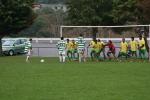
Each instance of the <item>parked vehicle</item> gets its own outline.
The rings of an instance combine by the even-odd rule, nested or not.
[[[26,38],[8,38],[10,39],[6,38],[8,39],[3,39],[4,41],[2,44],[3,54],[12,56],[16,54],[20,54],[24,53],[24,51],[27,40]]]

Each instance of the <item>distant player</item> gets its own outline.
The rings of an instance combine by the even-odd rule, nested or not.
[[[83,37],[81,33],[79,38],[78,36],[77,42],[77,46],[79,58],[79,62],[85,61],[84,62],[86,61],[85,56],[85,42]]]
[[[32,50],[32,39],[30,37],[29,42],[28,40],[25,44],[25,50],[24,51],[27,56],[26,57],[26,62],[29,62],[30,60],[30,58]]]
[[[138,42],[139,55],[141,59],[144,58],[145,58],[146,49],[145,45],[145,41],[143,37],[142,39],[142,36],[139,36],[139,44]]]
[[[119,58],[125,56],[127,60],[128,55],[127,54],[128,49],[128,45],[126,41],[125,42],[125,38],[122,38],[122,42],[120,44],[121,48],[120,46],[120,51],[118,57]]]
[[[93,46],[94,50],[94,58],[95,56],[98,62],[100,59],[100,45],[101,47],[100,42],[99,44],[97,40],[93,41],[95,42]]]
[[[72,51],[71,49],[72,53],[73,60],[77,60],[75,59],[79,57],[78,56],[77,52],[78,54],[77,49],[77,44],[74,39],[73,41],[72,39],[72,46],[71,47]],[[76,55],[77,53],[77,57]]]
[[[66,43],[67,47],[67,56],[69,59],[70,62],[72,59],[72,47],[73,43],[68,39],[67,40],[67,45]]]
[[[98,41],[97,41],[99,45],[100,49],[99,54],[100,55],[102,51],[104,59],[106,59],[105,53],[105,49],[104,46],[105,46],[104,42],[102,42],[99,38]]]
[[[93,61],[95,57],[95,52],[94,47],[95,43],[95,39],[93,37],[93,40],[89,43],[88,47],[90,47],[91,53],[90,51],[91,60]]]
[[[129,42],[129,46],[132,57],[134,57],[134,55],[137,59],[137,51],[138,45],[137,41],[134,40],[134,37],[131,37],[131,41]]]
[[[65,54],[66,50],[65,52],[66,48],[66,42],[65,42],[63,37],[61,37],[61,39],[57,44],[57,45],[59,52],[59,58],[60,62],[65,62]]]
[[[115,47],[111,40],[109,40],[109,42],[104,46],[108,46],[109,50],[107,51],[107,55],[110,60],[111,58],[111,53],[115,59],[116,58],[115,53]]]

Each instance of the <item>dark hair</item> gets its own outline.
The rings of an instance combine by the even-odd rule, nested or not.
[[[78,35],[82,37],[83,35],[82,34]]]
[[[61,40],[64,40],[64,37],[61,37]]]
[[[30,38],[29,41],[32,41],[32,38]]]
[[[134,39],[134,37],[131,37],[131,39]]]

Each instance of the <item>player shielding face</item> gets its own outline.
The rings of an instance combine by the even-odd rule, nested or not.
[[[59,58],[60,62],[65,62],[65,54],[66,46],[66,42],[65,42],[63,37],[61,37],[61,40],[57,43],[57,47],[59,52]]]
[[[80,62],[84,61],[84,63],[86,59],[85,58],[85,42],[83,37],[81,33],[79,38],[78,36],[77,42],[77,46],[79,58],[79,62]]]
[[[137,51],[138,45],[137,41],[134,40],[134,37],[131,37],[131,42],[130,40],[129,45],[132,57],[135,56],[137,59]]]
[[[24,52],[25,52],[27,56],[26,57],[26,62],[29,62],[30,60],[30,58],[32,50],[32,39],[28,39],[30,40],[26,42],[25,48]]]
[[[120,51],[118,57],[119,58],[123,56],[125,56],[127,60],[127,57],[128,45],[126,41],[125,42],[125,38],[122,38],[122,42],[120,44]]]

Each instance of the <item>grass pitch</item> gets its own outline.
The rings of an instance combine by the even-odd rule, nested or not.
[[[58,59],[46,58],[44,63],[40,63],[40,58],[32,58],[32,63],[26,63],[25,58],[21,57],[1,57],[0,60],[0,100],[150,100],[150,63],[142,62],[143,63],[135,62],[92,62],[80,63],[76,62],[58,63]]]

